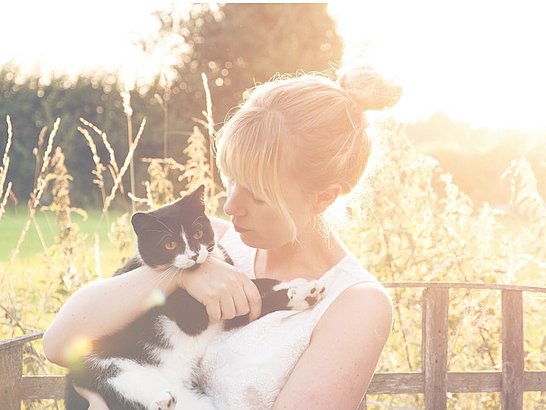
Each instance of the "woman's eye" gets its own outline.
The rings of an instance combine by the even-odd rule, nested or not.
[[[252,197],[253,201],[258,204],[264,204],[265,202],[266,201],[257,198],[253,196]]]
[[[169,241],[164,244],[164,247],[168,250],[173,250],[177,247],[177,243],[174,241]]]
[[[202,238],[203,236],[203,231],[200,230],[198,231],[193,234],[193,238],[196,240],[198,240]]]

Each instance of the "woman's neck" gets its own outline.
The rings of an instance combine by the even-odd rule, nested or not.
[[[346,252],[342,245],[332,232],[327,238],[320,231],[315,233],[297,241],[285,245],[279,248],[271,249],[258,249],[256,253],[256,258],[254,264],[256,276],[260,278],[265,277],[281,280],[289,280],[297,278],[314,279],[318,279],[344,257]]]

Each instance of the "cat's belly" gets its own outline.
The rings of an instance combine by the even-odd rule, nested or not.
[[[161,372],[168,378],[172,380],[181,380],[185,382],[190,380],[196,367],[204,354],[207,347],[213,340],[217,338],[222,331],[222,324],[212,324],[205,330],[198,335],[189,335],[181,331],[175,322],[165,317],[161,317],[158,321],[157,326],[160,326],[162,335],[168,340],[171,347],[170,349],[161,349],[155,348],[153,354],[160,364]]]
[[[187,408],[204,409],[213,408],[208,399],[193,391],[190,386],[195,378],[195,372],[198,364],[204,354],[206,348],[222,331],[222,324],[211,325],[198,335],[189,335],[181,331],[175,322],[162,315],[155,323],[156,329],[169,347],[147,346],[146,350],[155,359],[156,364],[142,363],[126,358],[93,359],[95,366],[105,369],[113,365],[117,370],[115,375],[106,381],[125,398],[148,405],[154,402],[162,392],[169,392],[175,397],[181,406],[191,406]]]

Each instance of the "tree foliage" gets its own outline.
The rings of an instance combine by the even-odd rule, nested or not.
[[[159,36],[146,45],[147,49],[153,50],[160,43],[179,44],[173,47],[173,52],[179,56],[172,68],[177,74],[171,85],[170,105],[172,112],[169,124],[173,128],[183,127],[189,120],[203,109],[204,93],[201,83],[201,73],[207,73],[213,96],[216,121],[223,121],[229,109],[240,103],[244,91],[258,83],[265,82],[278,73],[294,73],[299,70],[308,71],[327,71],[340,62],[342,49],[341,39],[336,33],[335,23],[327,13],[326,4],[238,4],[228,3],[218,9],[205,4],[196,5],[187,16],[181,16],[170,10],[156,14],[161,27]]]
[[[153,54],[162,49],[164,62],[170,66],[172,75],[165,82],[166,74],[161,72],[150,84],[140,84],[131,94],[134,128],[146,117],[147,125],[135,157],[137,168],[136,181],[143,179],[147,166],[140,163],[141,158],[158,156],[173,157],[183,164],[185,156],[183,150],[195,124],[194,119],[202,115],[205,100],[201,72],[208,76],[215,107],[214,117],[217,122],[221,122],[229,109],[239,103],[243,91],[258,82],[266,81],[276,73],[318,70],[323,71],[338,63],[341,56],[341,41],[335,31],[335,24],[326,11],[326,4],[227,4],[217,7],[206,4],[194,4],[187,16],[181,16],[172,9],[156,13],[160,28],[156,36],[142,41],[143,51]],[[98,73],[73,79],[63,76],[55,77],[46,82],[38,76],[23,77],[16,66],[6,65],[0,69],[0,153],[5,146],[7,133],[6,114],[12,118],[14,139],[11,154],[12,165],[7,179],[13,182],[13,193],[23,202],[32,189],[36,159],[32,154],[42,127],[51,127],[57,118],[61,119],[57,140],[66,156],[66,165],[73,178],[74,202],[76,206],[100,206],[100,197],[96,193],[88,176],[93,172],[94,165],[91,153],[84,138],[77,130],[82,117],[107,133],[114,150],[125,152],[127,148],[127,121],[124,115],[120,93],[124,88],[117,76]],[[107,163],[108,153],[99,147],[98,156]],[[138,183],[137,190],[144,191],[144,187]]]

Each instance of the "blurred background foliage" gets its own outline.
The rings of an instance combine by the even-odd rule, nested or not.
[[[135,155],[137,163],[143,157],[172,157],[183,163],[182,147],[192,131],[194,120],[205,109],[201,73],[206,73],[214,99],[214,118],[220,126],[229,110],[241,101],[243,91],[280,73],[294,73],[298,70],[332,72],[340,64],[343,46],[335,25],[324,4],[248,4],[243,8],[229,3],[222,6],[195,4],[185,16],[172,9],[155,12],[159,28],[155,35],[140,40],[138,47],[151,58],[161,55],[166,62],[161,73],[150,81],[131,84],[131,102],[137,124],[143,117],[147,118],[146,132]],[[56,118],[61,118],[61,126],[57,140],[64,148],[68,167],[72,170],[76,195],[75,205],[98,206],[100,200],[87,177],[92,169],[89,150],[77,129],[80,116],[99,126],[108,135],[115,150],[127,149],[127,124],[123,114],[120,92],[126,87],[116,75],[93,72],[72,79],[62,75],[45,79],[38,74],[23,76],[17,66],[9,64],[0,68],[0,119],[10,114],[16,136],[11,155],[16,166],[11,167],[8,178],[12,181],[15,197],[23,202],[32,190],[34,162],[32,151],[41,128],[45,126],[51,127]],[[452,120],[444,114],[439,113],[429,119],[406,126],[408,135],[420,149],[435,157],[467,194],[478,203],[504,204],[508,199],[508,187],[499,183],[499,176],[514,158],[527,157],[538,179],[538,192],[546,196],[546,143],[517,131],[476,129]],[[0,135],[6,135],[6,122],[0,121]],[[0,152],[5,147],[6,139],[0,137]],[[98,152],[104,158],[106,152]]]
[[[141,40],[140,48],[151,56],[167,46],[169,65],[150,82],[136,84],[130,94],[136,124],[145,116],[147,120],[146,130],[135,156],[136,163],[143,157],[172,157],[183,162],[182,150],[195,125],[194,118],[200,118],[206,107],[201,72],[207,75],[214,99],[214,118],[221,124],[229,109],[241,101],[243,91],[258,83],[266,81],[277,73],[294,73],[298,70],[327,72],[341,59],[342,43],[335,30],[335,24],[327,12],[325,4],[249,4],[242,8],[230,3],[220,7],[196,4],[185,17],[170,9],[155,13],[160,27],[156,35]],[[5,118],[10,114],[15,135],[11,155],[13,164],[7,178],[12,181],[14,194],[22,202],[32,190],[35,160],[32,153],[42,126],[51,127],[56,118],[62,118],[57,140],[65,152],[67,165],[73,175],[74,203],[78,206],[98,206],[100,199],[92,187],[88,177],[93,167],[90,150],[77,130],[80,116],[99,126],[108,136],[115,151],[127,150],[127,123],[124,117],[120,93],[125,87],[115,75],[88,74],[75,78],[60,76],[44,80],[38,76],[23,76],[17,66],[5,65],[0,70],[0,133],[0,153],[5,149],[7,128]],[[103,159],[107,153],[98,152]],[[136,186],[141,193],[143,186]]]
[[[0,339],[45,329],[68,295],[88,281],[109,275],[135,252],[130,225],[129,171],[125,173],[113,206],[105,212],[105,198],[116,185],[111,179],[96,183],[102,177],[122,175],[123,154],[129,151],[128,134],[135,137],[138,124],[146,117],[146,124],[134,155],[136,188],[133,198],[139,206],[154,207],[173,199],[181,192],[206,179],[211,214],[218,210],[223,194],[211,179],[209,143],[231,108],[240,103],[243,91],[282,72],[321,71],[332,74],[342,57],[342,44],[325,4],[249,4],[241,9],[230,3],[220,7],[198,4],[185,17],[170,9],[155,14],[160,27],[155,36],[141,40],[140,48],[152,56],[167,47],[170,59],[162,72],[149,83],[136,83],[128,92],[117,76],[94,73],[75,78],[23,76],[18,67],[9,64],[0,69],[0,154],[6,150],[9,114],[13,127],[7,181],[14,183],[5,215],[0,214],[0,263],[0,282],[6,291],[0,294]],[[546,282],[546,144],[544,136],[525,135],[517,131],[474,129],[440,113],[424,121],[409,124],[381,123],[369,130],[376,138],[376,152],[380,158],[355,201],[350,223],[339,231],[350,248],[381,281],[433,280],[542,285]],[[500,366],[499,293],[453,291],[449,320],[450,325],[449,370],[498,370]],[[420,294],[413,289],[391,290],[396,307],[394,330],[379,364],[379,371],[418,371],[420,367]],[[545,369],[546,338],[541,321],[546,301],[539,293],[525,298],[525,357],[527,369]],[[451,396],[449,408],[500,408],[498,394]],[[370,398],[373,408],[422,408],[422,397],[382,396]],[[46,361],[39,347],[24,364],[27,373],[62,372]],[[545,408],[546,392],[527,393],[526,408]],[[13,203],[24,204],[39,193],[40,199],[28,215]],[[35,233],[37,246],[26,252],[24,246]],[[10,253],[17,241],[23,242],[19,258]],[[55,131],[55,139],[45,168],[47,145]],[[106,135],[112,150],[100,139],[101,132]],[[21,234],[21,222],[26,223],[26,233]],[[95,141],[93,150],[86,135]],[[366,195],[372,185],[373,198]],[[31,408],[45,408],[42,402]]]

